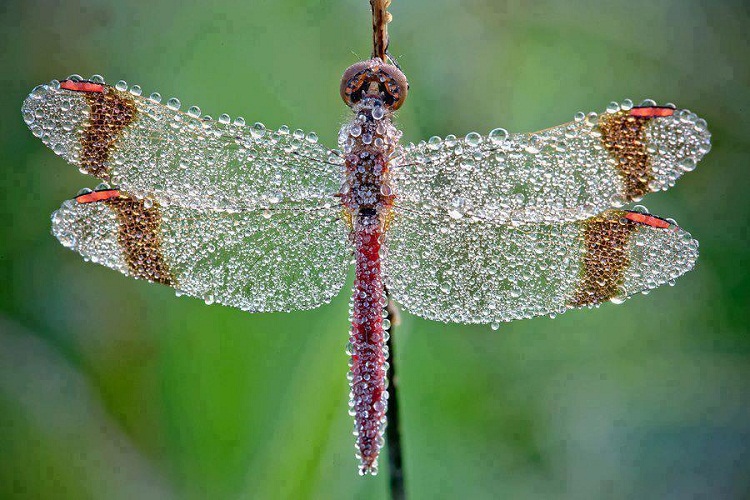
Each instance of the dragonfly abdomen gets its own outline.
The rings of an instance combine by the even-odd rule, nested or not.
[[[355,432],[361,474],[377,474],[377,458],[383,443],[383,432],[386,422],[387,399],[386,382],[386,357],[382,314],[386,300],[381,268],[380,252],[382,243],[383,226],[377,214],[358,215],[354,220],[353,237],[355,248],[355,278],[353,294],[349,351],[351,355],[350,394],[351,412],[355,418]]]

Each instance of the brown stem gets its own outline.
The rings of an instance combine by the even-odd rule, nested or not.
[[[389,40],[388,41],[387,24],[391,21],[392,17],[387,10],[392,0],[370,0],[372,10],[373,22],[372,21],[373,29],[373,58],[380,58],[383,62],[387,62],[387,52]]]
[[[398,381],[396,371],[396,359],[393,347],[393,335],[395,328],[400,322],[399,312],[394,302],[389,297],[387,308],[388,318],[390,325],[387,330],[389,335],[387,343],[389,354],[389,369],[387,375],[389,381],[388,388],[388,399],[386,435],[389,463],[389,486],[392,500],[405,500],[404,472],[399,419],[399,413],[397,391]]]

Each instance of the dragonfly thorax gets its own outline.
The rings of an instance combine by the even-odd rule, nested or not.
[[[345,155],[346,164],[345,177],[341,190],[342,203],[354,214],[363,213],[361,209],[375,209],[379,214],[383,213],[383,208],[391,207],[394,197],[389,166],[391,156],[395,150],[402,133],[393,124],[390,118],[392,113],[379,97],[365,97],[351,107],[356,114],[352,120],[343,125],[339,134],[339,143]]]

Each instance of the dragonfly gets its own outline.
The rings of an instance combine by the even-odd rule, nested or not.
[[[689,110],[651,100],[612,102],[601,113],[577,113],[570,122],[533,133],[510,133],[502,128],[403,144],[393,115],[404,104],[410,87],[402,70],[383,52],[347,68],[340,82],[340,96],[354,114],[339,130],[337,148],[322,146],[316,134],[283,126],[274,129],[223,114],[214,119],[195,106],[183,111],[179,99],[144,94],[140,86],[120,81],[110,86],[98,74],[86,80],[77,75],[35,87],[22,105],[22,116],[32,133],[56,154],[104,183],[65,202],[52,216],[52,232],[59,241],[85,258],[135,278],[173,287],[178,293],[252,312],[275,312],[311,309],[331,301],[343,287],[353,264],[354,281],[350,305],[350,401],[360,474],[376,474],[388,407],[388,320],[384,311],[389,296],[411,313],[426,319],[450,323],[489,324],[495,330],[501,323],[623,300],[674,280],[694,267],[699,243],[673,220],[657,217],[642,209],[626,210],[622,206],[671,187],[711,149],[707,123]]]

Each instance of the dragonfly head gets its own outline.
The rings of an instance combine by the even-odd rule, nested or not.
[[[393,111],[397,110],[404,102],[408,91],[408,83],[405,76],[396,66],[385,63],[378,58],[359,62],[351,66],[344,72],[341,82],[340,91],[342,99],[350,108],[366,97],[374,97],[380,99],[386,107]]]

